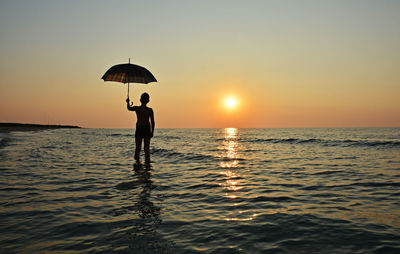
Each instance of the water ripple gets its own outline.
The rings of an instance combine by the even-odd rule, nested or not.
[[[0,246],[4,253],[78,252],[107,253],[343,253],[400,253],[400,181],[398,157],[400,145],[398,129],[229,129],[160,129],[152,142],[152,163],[148,165],[133,165],[133,130],[117,129],[50,130],[41,132],[12,133],[0,139],[0,228],[2,235]]]

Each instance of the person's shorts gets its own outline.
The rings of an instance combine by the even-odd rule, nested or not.
[[[142,126],[140,125],[136,125],[135,137],[140,137],[144,138],[147,137],[152,137],[151,129],[150,125],[146,125]]]

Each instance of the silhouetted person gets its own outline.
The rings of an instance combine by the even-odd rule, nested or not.
[[[150,141],[153,136],[155,124],[153,111],[151,108],[147,107],[147,103],[150,101],[150,97],[148,93],[143,93],[140,98],[141,104],[140,106],[133,106],[133,102],[130,106],[129,102],[129,98],[126,99],[127,105],[127,109],[131,111],[135,111],[137,116],[136,130],[135,135],[135,140],[136,146],[135,151],[135,155],[134,157],[137,162],[139,162],[140,151],[141,151],[142,140],[144,140],[144,144],[145,160],[146,163],[150,162]]]

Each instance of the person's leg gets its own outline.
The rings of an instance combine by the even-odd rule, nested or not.
[[[149,137],[145,137],[144,140],[144,144],[145,160],[146,162],[150,162],[150,142],[151,138]]]
[[[139,161],[140,157],[140,150],[141,152],[142,139],[144,138],[140,137],[135,137],[136,146],[135,151],[135,155],[134,157],[136,161]]]

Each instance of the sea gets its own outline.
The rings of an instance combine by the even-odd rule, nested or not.
[[[157,129],[151,143],[151,163],[134,163],[134,129],[92,129],[88,128],[2,133],[0,137],[0,253],[297,253],[400,253],[400,128],[326,128],[304,129],[243,129],[239,128],[203,129]]]

